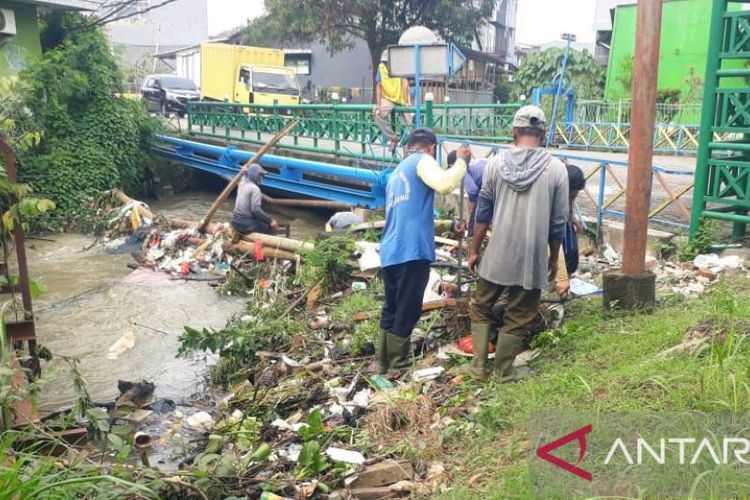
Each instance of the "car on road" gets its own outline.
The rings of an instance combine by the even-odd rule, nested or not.
[[[170,113],[176,113],[179,117],[184,117],[186,113],[188,101],[200,99],[200,91],[192,80],[176,75],[160,74],[154,74],[145,78],[141,90],[141,96],[145,103],[148,111],[167,115]]]

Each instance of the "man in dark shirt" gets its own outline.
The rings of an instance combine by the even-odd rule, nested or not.
[[[238,188],[235,206],[232,215],[231,224],[236,233],[245,234],[254,232],[270,234],[274,234],[278,228],[278,223],[264,212],[261,207],[262,195],[259,187],[266,172],[260,165],[254,164],[249,167]]]

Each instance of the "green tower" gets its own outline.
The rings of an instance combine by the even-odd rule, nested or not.
[[[733,222],[735,237],[744,235],[746,225],[750,220],[750,128],[750,10],[735,10],[738,4],[750,4],[750,0],[714,0],[711,18],[700,138],[696,169],[691,225],[691,235],[695,234],[702,218]]]

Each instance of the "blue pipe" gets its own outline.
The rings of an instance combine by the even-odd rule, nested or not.
[[[348,180],[385,187],[392,168],[379,171],[350,167],[294,158],[265,154],[261,160],[262,165],[277,169],[289,168],[303,170],[307,173],[312,173],[329,176],[334,176]],[[234,146],[222,147],[160,135],[156,137],[159,142],[173,145],[178,152],[181,148],[195,152],[220,158],[223,165],[238,167],[254,157],[254,153],[238,149]]]
[[[265,186],[305,196],[342,202],[354,206],[363,206],[369,208],[379,208],[385,205],[385,188],[392,169],[388,168],[381,171],[343,166],[313,161],[270,155],[264,155],[260,163],[270,170],[264,181]],[[157,136],[157,144],[152,147],[153,153],[170,160],[179,162],[187,166],[228,178],[234,177],[244,163],[255,155],[251,152],[240,150],[233,146],[223,147],[166,136]],[[350,181],[354,186],[341,185],[338,181]],[[314,174],[323,178],[305,178],[305,174]],[[328,181],[324,177],[333,177],[335,181]]]

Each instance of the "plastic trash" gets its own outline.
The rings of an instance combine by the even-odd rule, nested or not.
[[[607,243],[603,253],[604,258],[609,264],[613,265],[619,262],[620,258],[618,254],[612,247],[609,243]]]
[[[456,346],[462,351],[467,354],[473,354],[473,343],[471,335],[467,335],[457,341],[456,342]],[[495,353],[495,345],[490,341],[488,352],[491,353]]]
[[[124,352],[133,348],[135,343],[134,332],[134,326],[132,322],[128,326],[125,333],[110,347],[106,356],[110,360],[115,360]]]
[[[357,242],[357,248],[361,255],[358,262],[360,271],[363,272],[379,269],[381,266],[381,260],[378,251],[379,244],[371,242]]]
[[[387,390],[392,389],[395,387],[393,383],[386,378],[381,375],[375,375],[369,378],[372,385],[376,388],[380,390]]]
[[[353,396],[352,400],[356,406],[363,408],[367,408],[369,404],[370,399],[372,393],[370,389],[365,388],[359,391]]]
[[[215,424],[213,417],[207,412],[203,411],[200,411],[190,416],[186,419],[186,423],[192,428],[201,431],[205,432],[211,429]]]
[[[584,296],[589,295],[598,294],[602,293],[602,289],[595,285],[591,283],[585,281],[578,278],[570,278],[570,290],[572,294],[579,296]]]
[[[355,465],[361,465],[366,461],[364,457],[360,452],[348,450],[333,447],[329,447],[325,452],[328,457],[335,462],[342,462]]]
[[[703,254],[695,257],[693,261],[693,266],[699,269],[703,269],[715,267],[718,267],[720,259],[717,254]]]
[[[417,370],[412,373],[412,380],[416,382],[423,382],[433,380],[439,377],[445,370],[445,368],[441,366]]]

